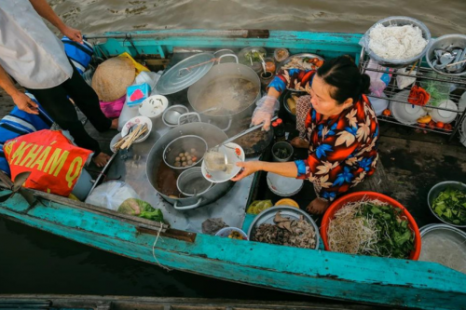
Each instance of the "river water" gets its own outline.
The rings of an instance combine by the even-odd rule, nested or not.
[[[341,1],[336,0],[318,1],[293,0],[281,1],[227,0],[223,1],[187,0],[124,1],[120,0],[51,0],[50,3],[55,10],[69,25],[82,30],[85,34],[116,30],[191,28],[222,29],[235,29],[242,28],[350,32],[363,32],[377,20],[394,15],[407,15],[421,20],[428,26],[434,36],[450,33],[466,33],[466,0],[369,1],[363,0]],[[239,285],[174,271],[168,273],[157,267],[114,255],[70,241],[0,218],[0,293],[110,294],[115,295],[238,298],[278,300],[312,300],[308,298]]]

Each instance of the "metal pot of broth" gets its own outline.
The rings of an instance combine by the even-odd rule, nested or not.
[[[226,127],[221,130],[227,131],[234,120],[238,120],[251,115],[255,107],[255,103],[260,97],[260,93],[261,85],[260,80],[256,72],[248,66],[238,63],[238,59],[236,55],[228,54],[220,57],[218,61],[219,63],[211,68],[208,73],[188,89],[188,100],[193,109],[202,116],[203,121],[212,121],[216,123],[226,123]],[[226,57],[234,57],[237,63],[221,63],[221,60]]]
[[[219,128],[211,124],[197,122],[183,125],[174,128],[157,140],[150,152],[147,159],[146,173],[149,181],[157,193],[158,193],[167,201],[173,205],[176,210],[188,210],[203,206],[215,201],[229,191],[234,183],[230,181],[223,183],[216,183],[206,190],[194,195],[190,196],[183,195],[178,189],[177,184],[177,180],[182,170],[171,169],[165,162],[163,158],[163,154],[165,149],[171,142],[180,137],[191,135],[198,136],[205,140],[210,148],[219,144],[228,138],[226,134]],[[191,147],[188,144],[187,148]]]

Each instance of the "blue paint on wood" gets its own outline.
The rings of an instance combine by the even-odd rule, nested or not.
[[[171,53],[175,47],[208,48],[214,49],[227,48],[241,48],[251,46],[261,46],[269,48],[273,48],[284,47],[289,49],[292,54],[304,52],[313,52],[328,58],[344,54],[349,54],[358,59],[361,48],[358,43],[362,35],[358,34],[314,32],[280,31],[270,31],[270,38],[239,38],[217,37],[185,36],[157,37],[158,34],[162,35],[168,33],[185,33],[200,34],[208,32],[204,30],[156,30],[154,31],[139,31],[127,33],[133,35],[149,34],[155,36],[152,38],[142,38],[134,37],[132,41],[137,50],[141,54],[161,54],[159,50],[163,50],[162,58],[164,58],[164,54]],[[123,38],[118,39],[108,39],[106,43],[99,46],[108,54],[113,55],[117,55],[124,52],[129,52],[133,57],[137,54],[132,46],[131,42]],[[121,35],[126,33],[118,32],[107,32],[106,35]]]

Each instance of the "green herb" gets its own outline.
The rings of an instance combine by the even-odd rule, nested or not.
[[[361,207],[360,214],[366,218],[376,220],[377,238],[378,242],[374,245],[374,253],[367,253],[369,255],[374,255],[375,252],[376,256],[399,258],[408,258],[414,247],[414,233],[409,229],[407,219],[402,218],[401,213],[402,210],[388,205],[377,205],[370,203],[364,203]]]
[[[162,211],[159,209],[155,209],[149,205],[148,206],[144,206],[140,214],[139,213],[139,217],[163,223],[164,222],[163,215]]]
[[[264,53],[260,53],[256,51],[254,52],[249,52],[245,54],[245,58],[250,61],[256,62],[258,61],[262,61],[266,54]]]
[[[290,154],[289,150],[285,147],[281,148],[276,148],[274,152],[274,153],[277,158],[284,159],[289,157],[290,155]]]
[[[436,214],[441,218],[446,221],[453,224],[460,225],[466,224],[466,193],[456,189],[451,188],[447,188],[439,194],[439,196],[434,200],[433,205],[433,209]]]
[[[159,209],[155,209],[148,203],[142,200],[134,198],[128,198],[118,207],[118,212],[143,218],[159,222],[164,222],[163,215],[162,211]]]

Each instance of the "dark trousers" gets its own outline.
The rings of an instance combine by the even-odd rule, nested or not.
[[[64,130],[68,130],[78,146],[94,151],[94,156],[101,152],[99,143],[88,134],[84,128],[83,124],[79,121],[75,107],[68,98],[68,95],[84,114],[95,128],[101,132],[110,129],[111,125],[111,120],[104,115],[100,108],[98,96],[92,88],[86,83],[77,70],[73,67],[74,71],[72,77],[60,85],[49,89],[28,89],[29,92],[33,94],[41,105],[57,124]]]

